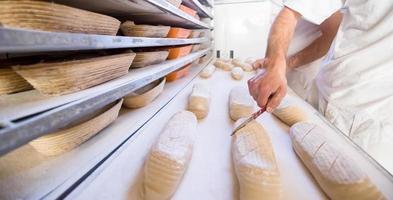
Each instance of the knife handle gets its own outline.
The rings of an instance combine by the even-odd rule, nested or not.
[[[263,113],[265,112],[266,108],[264,108],[266,107],[262,108],[258,111],[252,114],[252,117],[254,120],[258,117]]]

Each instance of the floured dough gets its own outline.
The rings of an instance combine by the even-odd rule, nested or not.
[[[216,67],[226,71],[228,71],[232,70],[233,66],[230,62],[225,62],[221,60],[217,60],[214,62],[214,66],[216,66]]]
[[[280,174],[277,166],[271,141],[268,135],[261,124],[255,121],[252,121],[243,128],[236,132],[237,133],[233,136],[232,147],[232,156],[235,169],[239,181],[240,191],[240,200],[257,200],[261,199],[268,200],[275,200],[281,198],[282,190],[282,186],[280,178]]]
[[[214,72],[216,68],[214,65],[208,64],[210,65],[206,66],[202,71],[201,70],[200,77],[205,78],[209,78]]]
[[[324,191],[331,199],[336,200],[348,199],[364,200],[385,199],[383,195],[362,170],[360,166],[348,155],[347,155],[343,149],[336,145],[334,141],[330,139],[327,131],[314,124],[306,122],[302,122],[296,124],[290,128],[290,135],[293,145],[295,151],[321,187]]]
[[[250,57],[246,59],[245,62],[246,63],[250,64],[251,65],[257,60],[251,57]]]
[[[251,64],[244,62],[243,62],[239,59],[233,59],[232,62],[233,65],[239,67],[241,67],[244,71],[248,72],[253,71],[253,68]]]
[[[243,78],[244,72],[242,68],[238,67],[234,67],[231,72],[232,77],[236,80],[241,80]]]
[[[294,106],[284,106],[286,107],[276,108],[273,112],[273,114],[286,124],[289,126],[291,126],[298,122],[307,121],[308,119],[308,118],[304,111],[299,108],[300,107]]]
[[[193,89],[189,97],[188,106],[188,110],[194,113],[198,119],[202,119],[206,117],[209,111],[210,97],[210,91],[207,85],[206,85],[202,83],[198,83],[194,84]]]
[[[188,111],[182,111],[177,113],[170,119],[165,128],[159,137],[157,142],[153,146],[145,164],[144,171],[144,200],[162,200],[170,199],[175,192],[187,168],[192,155],[193,147],[196,135],[197,120],[194,114]]]
[[[231,119],[236,121],[237,120],[243,117],[248,117],[253,113],[254,109],[254,101],[251,96],[250,97],[247,87],[238,86],[233,88],[232,87],[229,98],[229,112]]]

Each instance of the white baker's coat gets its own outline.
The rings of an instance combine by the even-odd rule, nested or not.
[[[315,24],[319,24],[332,14],[338,7],[343,6],[343,19],[335,40],[323,65],[316,79],[319,95],[319,109],[327,119],[362,147],[387,169],[393,173],[393,113],[393,66],[393,0],[388,0],[287,0],[284,5],[302,14],[303,18]]]
[[[310,63],[287,71],[286,77],[287,77],[288,86],[298,95],[314,107],[318,109],[318,93],[317,88],[315,83],[315,79],[319,71],[323,57]],[[319,26],[308,21],[303,19],[300,19],[296,27],[293,37],[289,46],[288,52],[288,56],[292,56],[303,49],[309,45],[322,34],[320,31]],[[272,0],[273,4],[272,11],[272,20],[278,15],[279,11],[283,8],[285,0]]]

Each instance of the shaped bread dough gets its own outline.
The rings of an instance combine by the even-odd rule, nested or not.
[[[243,117],[248,117],[253,113],[254,107],[254,101],[251,96],[250,96],[247,88],[245,87],[238,86],[233,88],[232,87],[229,98],[229,112],[231,119],[236,121],[237,120]]]
[[[241,80],[243,77],[244,73],[242,68],[238,67],[234,67],[231,72],[232,77],[236,80]]]
[[[386,199],[383,195],[356,163],[349,155],[345,154],[345,151],[337,146],[333,140],[328,137],[329,135],[327,131],[314,124],[306,122],[300,122],[290,128],[290,135],[293,145],[295,151],[321,187],[328,196],[333,200],[350,199],[363,200]]]
[[[253,71],[253,68],[251,64],[244,62],[240,61],[242,60],[237,59],[233,59],[232,62],[233,65],[239,67],[241,67],[244,71],[248,72]]]
[[[164,130],[159,137],[157,142],[152,148],[144,167],[144,200],[162,200],[170,199],[175,192],[187,168],[192,155],[194,141],[196,134],[197,120],[194,114],[188,111],[182,111],[175,114],[168,122]]]
[[[201,70],[200,77],[205,78],[209,78],[214,72],[216,68],[214,65],[208,64],[210,65],[206,66],[202,71]]]
[[[294,106],[285,106],[287,107],[277,108],[273,111],[273,115],[274,115],[280,119],[282,121],[289,126],[291,126],[298,122],[307,121],[308,119],[308,118],[304,111],[299,108],[300,107]]]
[[[198,83],[194,84],[193,89],[189,97],[188,106],[188,110],[194,113],[198,119],[202,119],[206,117],[209,111],[210,96],[210,91],[207,85],[201,83]]]
[[[232,140],[232,156],[235,169],[239,181],[240,191],[240,200],[256,200],[260,199],[269,200],[281,199],[282,190],[282,186],[279,172],[275,158],[272,144],[270,139],[263,126],[254,120],[249,123],[243,128],[237,131]]]
[[[250,64],[251,65],[257,60],[251,57],[250,57],[246,59],[245,62],[246,63]]]
[[[225,71],[229,71],[232,70],[233,66],[230,62],[225,62],[221,60],[217,60],[214,62],[214,66],[216,66],[216,67],[221,69]]]

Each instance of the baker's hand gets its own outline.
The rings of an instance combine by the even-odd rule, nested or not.
[[[249,92],[254,99],[257,103],[259,107],[263,108],[266,107],[266,112],[271,112],[278,106],[285,95],[287,90],[287,82],[285,74],[286,68],[286,63],[285,59],[271,62],[267,59],[259,59],[252,65],[258,68],[262,68],[265,70],[260,70],[255,76],[248,81]]]

